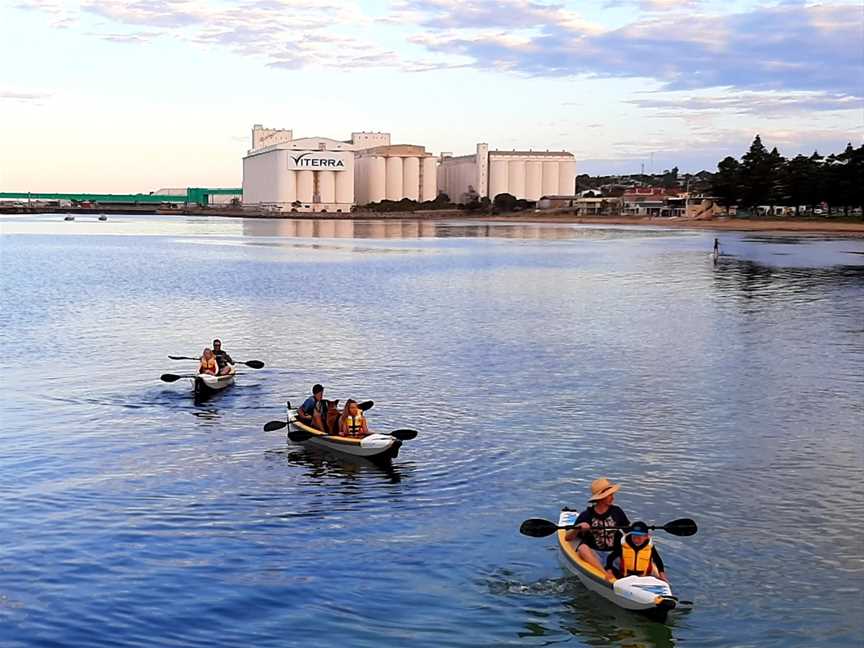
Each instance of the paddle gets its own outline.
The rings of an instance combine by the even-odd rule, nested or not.
[[[160,376],[160,380],[161,380],[167,383],[172,383],[178,380],[186,378],[195,378],[196,376],[195,374],[183,375],[179,375],[167,373]]]
[[[251,360],[249,361],[235,361],[234,365],[235,364],[242,364],[247,366],[251,368],[260,369],[265,366],[263,362],[258,360]],[[201,359],[194,357],[178,356],[168,355],[169,359],[176,360],[193,360],[198,361]]]
[[[559,530],[569,530],[575,528],[575,525],[571,525],[559,526],[552,522],[544,519],[535,518],[526,520],[520,525],[520,533],[533,537],[546,537]],[[655,530],[659,529],[667,532],[673,535],[684,537],[694,535],[698,530],[695,520],[683,518],[671,521],[661,526],[648,526],[648,529]],[[610,530],[617,529],[626,531],[630,527],[607,527],[603,530]]]
[[[282,420],[273,420],[264,425],[263,430],[269,432],[278,430],[287,426],[289,422]],[[369,400],[358,404],[358,408],[362,411],[366,411],[372,408],[375,401]]]
[[[298,442],[302,442],[314,437],[318,438],[320,436],[306,431],[296,430],[288,432],[288,437],[291,441]],[[415,438],[418,434],[416,430],[404,429],[397,429],[388,434],[402,441]],[[324,435],[327,436],[339,436],[337,435]]]

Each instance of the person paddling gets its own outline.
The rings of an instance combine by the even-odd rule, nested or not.
[[[631,526],[629,520],[623,509],[614,504],[614,494],[620,489],[619,485],[612,483],[608,478],[602,477],[592,481],[588,508],[581,512],[574,522],[575,528],[567,532],[565,539],[569,541],[577,541],[577,553],[584,560],[602,572],[606,569],[598,553],[605,555],[619,546],[621,533],[617,529]]]
[[[298,410],[298,417],[304,422],[311,425],[317,429],[324,430],[324,426],[322,422],[325,420],[326,410],[326,403],[323,399],[324,391],[324,387],[320,384],[315,384],[312,389],[312,395],[305,400]]]
[[[228,353],[222,349],[222,344],[220,339],[213,339],[213,353],[219,368],[218,374],[222,375],[229,374],[233,369],[234,361]]]
[[[642,576],[654,576],[668,583],[662,559],[653,544],[648,526],[645,522],[639,521],[633,523],[621,542],[608,556],[606,560],[606,574],[613,578],[622,578],[633,575]]]

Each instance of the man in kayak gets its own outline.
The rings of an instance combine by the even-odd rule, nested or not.
[[[606,574],[612,578],[622,578],[633,575],[644,576],[654,576],[668,583],[668,579],[665,573],[663,561],[653,544],[647,524],[641,521],[637,521],[632,524],[629,531],[621,542],[608,556],[606,560]]]
[[[231,372],[234,361],[228,353],[222,349],[222,344],[220,339],[213,339],[213,355],[214,355],[219,368],[219,374],[224,375]]]
[[[324,388],[321,384],[315,384],[312,389],[312,396],[308,397],[298,410],[298,416],[304,423],[309,424],[320,430],[324,429],[322,422],[326,414],[326,401],[323,400]]]
[[[620,543],[620,534],[619,529],[630,526],[629,519],[622,509],[614,504],[614,494],[621,488],[604,477],[593,481],[591,487],[592,492],[587,509],[579,514],[574,523],[575,527],[566,534],[565,539],[569,541],[578,540],[577,551],[581,558],[602,572],[606,570],[598,552],[605,554],[617,548]]]

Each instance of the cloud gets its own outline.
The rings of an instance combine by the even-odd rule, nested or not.
[[[0,88],[0,101],[5,101],[35,105],[41,105],[53,96],[53,93],[39,90],[27,90],[5,89]]]
[[[152,32],[111,33],[99,32],[88,33],[89,36],[93,36],[97,38],[111,42],[134,45],[148,43],[158,38],[159,34]]]
[[[749,90],[808,90],[860,96],[862,70],[860,36],[864,19],[859,7],[839,4],[811,6],[775,6],[727,15],[681,13],[674,18],[648,14],[615,29],[596,31],[578,25],[553,21],[542,22],[534,9],[523,9],[530,31],[477,31],[477,22],[472,16],[455,13],[444,23],[427,9],[427,18],[418,18],[419,25],[447,25],[415,34],[410,41],[436,53],[465,56],[473,67],[504,70],[540,77],[586,76],[614,78],[636,77],[656,80],[664,90],[728,87]],[[428,1],[409,2],[413,9],[422,12]],[[553,18],[557,9],[547,6],[547,15]]]
[[[436,61],[404,61],[396,52],[379,46],[372,38],[349,36],[339,32],[349,25],[356,33],[371,22],[354,1],[319,0],[311,4],[305,0],[246,0],[227,2],[208,0],[81,0],[79,17],[99,18],[102,24],[87,35],[115,43],[143,44],[161,37],[184,41],[195,45],[225,49],[242,56],[259,58],[272,67],[295,69],[317,65],[338,68],[403,66],[407,70],[425,69],[438,66]],[[23,0],[17,7],[59,15],[63,5],[49,0]]]
[[[485,0],[404,0],[394,3],[394,8],[387,20],[415,25],[421,27],[433,29],[474,29],[507,28],[523,29],[553,24],[592,31],[598,28],[586,21],[578,13],[565,9],[562,3],[537,2],[529,0],[499,0],[492,2]]]
[[[835,93],[819,92],[778,92],[774,91],[760,92],[753,91],[733,92],[730,88],[723,94],[717,94],[689,96],[685,93],[664,93],[660,95],[650,94],[646,97],[633,99],[627,102],[641,108],[658,110],[658,116],[679,116],[683,113],[691,112],[708,114],[714,113],[768,116],[776,116],[789,115],[803,112],[861,110],[863,105],[861,97]]]
[[[18,0],[13,6],[14,8],[31,11],[37,11],[46,15],[49,17],[49,25],[54,28],[63,29],[71,28],[77,24],[76,12],[68,7],[67,3],[62,0]]]

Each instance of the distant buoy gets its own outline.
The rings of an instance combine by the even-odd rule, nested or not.
[[[75,217],[72,215],[68,215],[63,219],[66,221],[74,221]]]
[[[103,215],[105,214],[101,215],[98,218],[99,221],[107,221],[108,219],[107,215]]]

